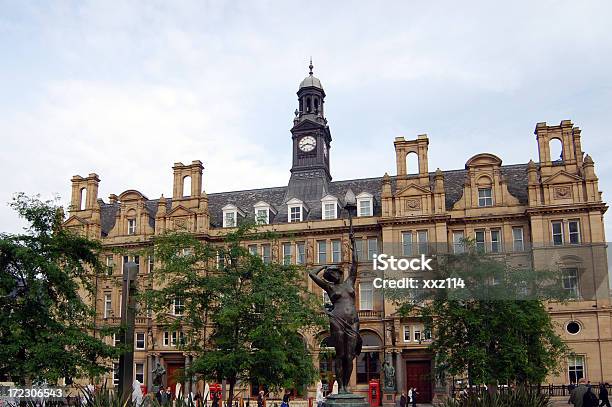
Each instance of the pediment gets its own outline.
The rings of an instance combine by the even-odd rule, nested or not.
[[[325,127],[321,124],[316,122],[309,119],[305,119],[297,124],[292,128],[292,132],[299,131],[315,130],[320,129]]]
[[[124,202],[138,200],[148,200],[148,198],[138,191],[136,190],[127,190],[120,194],[118,198],[120,202]]]
[[[425,194],[430,194],[431,192],[430,190],[414,183],[412,183],[407,186],[401,190],[395,195],[398,196],[419,196]]]
[[[67,227],[82,226],[88,224],[88,222],[82,218],[75,215],[71,215],[67,220],[63,222],[63,225]]]
[[[167,214],[167,216],[175,217],[186,216],[190,216],[194,214],[194,212],[189,209],[186,208],[181,205],[178,205],[178,206],[174,208],[170,211]]]
[[[493,154],[489,153],[481,153],[475,155],[468,160],[465,165],[466,169],[473,167],[486,166],[492,166],[496,167],[501,166],[502,162],[500,158]]]
[[[543,181],[543,184],[554,184],[573,183],[581,181],[581,178],[575,175],[569,173],[564,170],[562,170],[549,177]]]

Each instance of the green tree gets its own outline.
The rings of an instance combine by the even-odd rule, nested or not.
[[[455,289],[439,289],[423,290],[409,298],[402,294],[393,293],[402,313],[422,316],[433,335],[431,349],[436,356],[436,366],[439,377],[448,374],[461,377],[467,374],[470,384],[489,384],[493,392],[497,383],[541,383],[549,372],[557,371],[569,349],[555,332],[553,321],[545,308],[544,301],[564,301],[567,297],[562,288],[558,273],[514,268],[502,261],[475,249],[472,242],[466,242],[468,249],[465,253],[437,256],[435,268],[435,279],[456,279],[448,281],[460,282]]]
[[[95,275],[102,270],[99,261],[99,243],[73,233],[62,227],[63,215],[61,208],[52,201],[44,201],[18,194],[10,204],[30,225],[24,234],[0,233],[0,376],[9,376],[13,381],[23,384],[30,380],[46,380],[52,383],[63,377],[72,378],[87,376],[97,376],[106,370],[102,363],[105,358],[115,357],[118,350],[106,345],[100,338],[93,337],[94,310],[86,301],[86,297],[95,293],[94,287]]]
[[[275,239],[273,234],[257,235],[251,227],[245,226],[229,234],[221,244],[213,245],[201,241],[188,233],[174,233],[158,237],[154,243],[154,254],[157,264],[148,289],[143,291],[142,299],[146,305],[157,312],[155,316],[172,329],[182,330],[185,334],[181,347],[197,354],[190,371],[212,380],[226,380],[229,386],[228,402],[233,401],[235,386],[239,381],[260,383],[271,387],[299,388],[312,382],[316,374],[312,358],[300,333],[322,324],[321,304],[307,289],[304,270],[298,267],[264,262],[260,257],[251,255],[242,243],[247,238]],[[182,315],[167,319],[169,307],[177,297],[182,308]]]

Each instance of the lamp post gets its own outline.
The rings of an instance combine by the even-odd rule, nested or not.
[[[135,300],[136,294],[136,283],[138,271],[138,267],[136,263],[129,261],[124,263],[123,272],[123,277],[121,319],[121,343],[127,350],[120,356],[119,365],[119,386],[117,394],[123,402],[129,401],[132,390],[134,362],[134,329],[136,309],[136,304]]]
[[[353,215],[353,211],[355,211],[355,215],[357,210],[356,197],[352,190],[349,188],[345,195],[344,201],[345,201],[344,205],[344,209],[348,212],[349,222],[349,236],[351,240],[351,244],[353,245],[353,221],[352,217]],[[352,247],[350,248],[353,250],[356,248]]]

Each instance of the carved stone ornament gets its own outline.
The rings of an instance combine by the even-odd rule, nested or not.
[[[186,229],[187,227],[187,220],[184,218],[178,218],[173,220],[174,228],[177,229]]]
[[[409,210],[413,210],[420,209],[421,207],[421,200],[420,198],[418,199],[407,199],[405,205],[406,209]]]
[[[555,200],[556,199],[568,199],[572,197],[572,192],[570,187],[568,186],[559,186],[554,188],[553,192]]]

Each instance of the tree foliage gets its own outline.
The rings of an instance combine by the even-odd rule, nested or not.
[[[230,389],[229,401],[233,396],[234,386],[239,381],[259,383],[271,387],[301,387],[312,382],[316,373],[311,356],[300,333],[322,323],[321,305],[307,289],[304,271],[300,267],[273,263],[265,264],[259,256],[251,255],[243,243],[246,238],[274,239],[273,235],[258,235],[252,227],[244,226],[227,236],[224,242],[214,245],[206,243],[187,233],[173,233],[156,238],[154,245],[154,255],[157,263],[149,288],[141,295],[144,303],[156,311],[156,317],[172,329],[182,330],[185,334],[185,342],[180,346],[197,354],[191,370],[206,379],[228,382]],[[168,316],[169,306],[175,298],[180,298],[184,308],[181,316]]]
[[[101,272],[99,257],[99,243],[73,233],[62,227],[63,215],[61,209],[52,201],[42,201],[37,197],[31,198],[19,193],[10,204],[30,225],[24,234],[0,233],[0,376],[7,376],[19,383],[24,383],[28,380],[45,380],[53,382],[62,377],[72,378],[84,376],[96,376],[104,372],[103,359],[116,356],[117,350],[92,336],[95,311],[86,300],[87,295],[95,293],[94,283],[96,274]]]
[[[433,335],[431,349],[436,356],[436,367],[439,375],[449,374],[453,376],[468,377],[470,383],[490,384],[505,383],[541,383],[549,372],[557,371],[568,349],[555,331],[553,322],[545,307],[545,300],[565,301],[567,295],[562,288],[558,275],[553,272],[513,268],[501,260],[476,250],[471,242],[467,242],[468,249],[465,253],[438,256],[436,264],[436,278],[441,279],[451,278],[462,279],[465,287],[454,289],[438,289],[422,291],[417,299],[397,298],[403,314],[417,314],[422,316]]]

